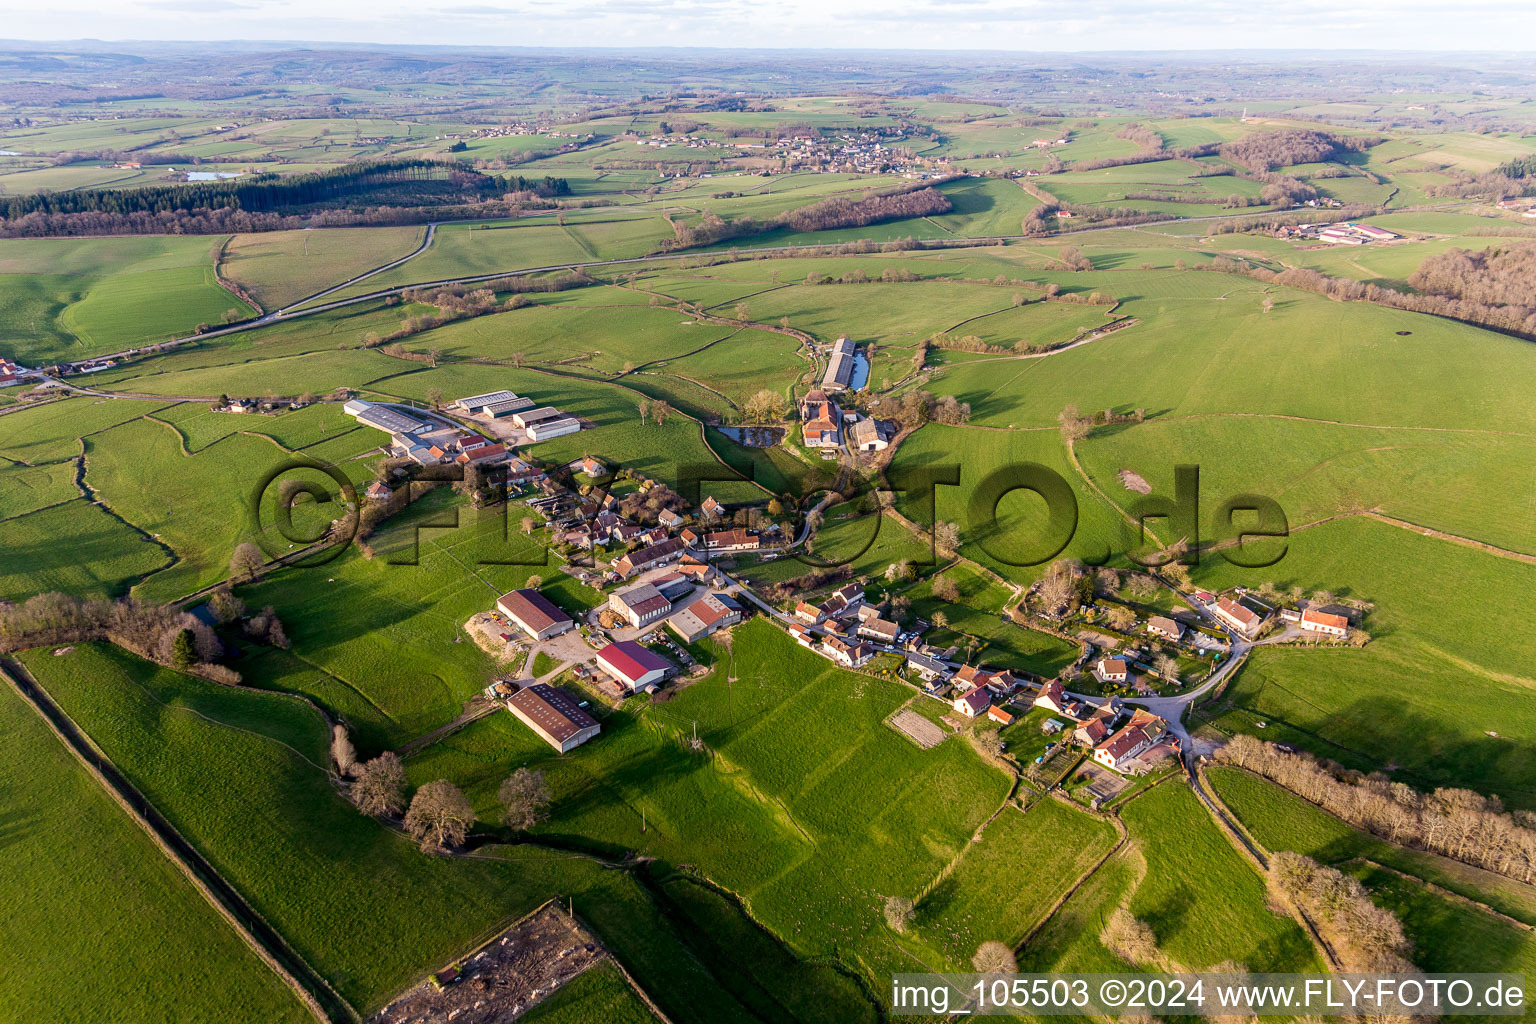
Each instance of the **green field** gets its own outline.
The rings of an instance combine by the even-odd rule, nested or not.
[[[1229,102],[1246,77],[1134,102],[1105,98],[1127,72],[1052,71],[1015,102],[985,57],[934,93],[926,70],[894,96],[877,84],[839,95],[858,68],[817,71],[820,90],[793,86],[794,67],[709,73],[682,92],[671,72],[561,66],[534,84],[518,58],[491,72],[468,60],[450,84],[410,60],[379,85],[364,72],[271,85],[240,75],[229,96],[94,85],[61,117],[31,97],[79,73],[64,63],[16,91],[0,141],[0,186],[8,197],[166,184],[188,167],[288,175],[392,156],[456,160],[490,173],[564,177],[570,191],[427,229],[411,192],[332,205],[314,225],[372,208],[371,227],[0,240],[0,355],[36,366],[133,349],[253,313],[220,278],[272,312],[444,280],[594,264],[594,285],[546,294],[384,343],[433,307],[382,295],[131,358],[72,382],[101,391],[23,405],[23,387],[0,395],[0,602],[46,592],[176,602],[223,582],[242,541],[281,555],[307,542],[279,534],[256,487],[271,470],[313,459],[365,484],[388,437],[341,412],[345,396],[416,405],[505,388],[581,418],[583,430],[517,452],[552,469],[584,456],[663,483],[750,467],[758,484],[709,480],[699,492],[744,505],[926,469],[955,473],[930,505],[913,489],[896,495],[898,519],[859,494],[830,506],[807,547],[783,558],[739,557],[736,578],[765,588],[841,562],[881,600],[898,595],[968,662],[1052,677],[1075,662],[1082,642],[1007,619],[1054,557],[1126,568],[1140,483],[1167,497],[1178,465],[1199,465],[1199,540],[1215,540],[1217,509],[1240,493],[1273,498],[1291,527],[1273,565],[1245,569],[1202,549],[1194,586],[1321,590],[1367,605],[1364,647],[1264,645],[1187,719],[1202,741],[1249,732],[1424,791],[1461,786],[1536,811],[1536,643],[1526,621],[1535,536],[1536,349],[1522,336],[1209,270],[1221,258],[1402,289],[1427,257],[1529,240],[1536,227],[1467,178],[1536,151],[1533,105],[1507,86],[1446,94],[1429,85]],[[903,707],[938,721],[948,710],[903,680],[892,655],[850,673],[799,647],[763,615],[689,648],[706,669],[616,707],[583,689],[602,732],[560,755],[509,714],[494,713],[416,750],[404,762],[413,786],[444,778],[462,787],[479,817],[472,856],[437,858],[352,809],[328,772],[326,715],[344,722],[364,758],[450,724],[488,683],[524,666],[480,648],[461,627],[532,575],[571,614],[606,600],[515,528],[525,504],[480,511],[442,486],[333,560],[235,586],[249,609],[273,608],[293,644],[282,650],[225,630],[243,690],[180,675],[98,643],[19,655],[72,719],[361,1016],[544,902],[560,896],[676,1024],[876,1024],[895,971],[966,969],[982,941],[1017,943],[1023,971],[1133,970],[1099,941],[1104,922],[1122,905],[1153,929],[1166,967],[1197,970],[1232,960],[1253,971],[1320,971],[1320,956],[1181,778],[1169,776],[1110,805],[1126,831],[984,758],[963,730],[924,750],[887,723]],[[20,704],[0,696],[7,736],[0,883],[31,953],[0,986],[24,1019],[299,1020],[298,1006]],[[1355,874],[1403,920],[1424,970],[1527,969],[1536,915],[1533,887],[1372,837],[1254,775],[1215,765],[1208,784],[1265,850],[1294,850]],[[965,423],[923,424],[878,458],[826,460],[797,441],[749,450],[723,434],[762,389],[794,400],[812,385],[824,345],[844,335],[871,364],[866,386],[837,400],[878,417],[915,389],[968,404]],[[1273,179],[1242,176],[1229,154],[1156,154],[1298,126],[1371,139],[1366,149],[1279,169],[1344,202],[1370,204],[1401,242],[1325,248],[1232,227]],[[949,213],[809,232],[779,227],[673,253],[674,226],[777,216],[824,200],[932,184],[954,204]],[[613,965],[577,977],[526,1015],[545,1024],[643,1024],[654,1017]],[[1072,535],[1045,551],[1046,503],[1016,488],[988,509],[972,498],[1025,463],[1061,478],[1076,503]],[[522,765],[547,773],[550,813],[525,836],[503,828],[496,789]],[[1033,712],[1002,731],[1010,757],[1027,765],[1048,743]],[[1023,237],[1040,202],[1027,185],[1080,210]],[[214,412],[218,395],[278,400],[273,415]],[[936,557],[926,527],[958,523],[960,558]],[[347,510],[306,500],[296,518],[312,534]],[[1158,222],[1092,228],[1093,210],[1156,213]],[[912,928],[896,933],[881,913],[890,896],[914,900]],[[814,132],[833,140],[817,167],[792,154]],[[1057,419],[1069,404],[1096,421],[1070,441]],[[1188,93],[1221,116],[1174,116],[1170,98]],[[982,353],[924,344],[937,332],[979,339]],[[540,651],[528,664],[549,674],[566,655]],[[877,138],[886,174],[858,161]],[[662,424],[639,409],[659,399],[673,410]]]
[[[221,268],[224,275],[242,287],[267,310],[281,309],[327,286],[339,283],[411,253],[421,242],[425,231],[419,227],[307,230],[233,236],[226,247]]]
[[[1219,766],[1209,770],[1209,778],[1217,793],[1255,840],[1271,851],[1292,850],[1325,863],[1342,864],[1361,858],[1412,875],[1529,923],[1536,922],[1536,890],[1515,880],[1430,853],[1406,849],[1364,833],[1274,783],[1240,769]]]
[[[365,1012],[378,1007],[432,966],[446,962],[557,893],[571,896],[578,915],[590,922],[675,1020],[745,1020],[739,1007],[681,946],[634,882],[583,859],[528,846],[489,849],[480,859],[441,860],[423,857],[408,840],[357,814],[332,788],[321,768],[328,736],[318,716],[289,697],[236,692],[160,670],[109,648],[84,645],[62,660],[39,651],[25,657],[34,675],[144,793],[348,1001]]]
[[[1294,921],[1276,915],[1267,905],[1264,882],[1255,869],[1234,849],[1187,786],[1176,780],[1160,784],[1132,800],[1122,811],[1122,818],[1147,861],[1147,874],[1130,899],[1129,910],[1153,928],[1162,952],[1188,969],[1202,970],[1231,959],[1255,972],[1318,970],[1318,957],[1305,933]]]
[[[531,1009],[521,1019],[538,1024],[652,1024],[656,1019],[614,966],[606,962],[587,970]]]
[[[148,1019],[205,1020],[233,1013],[251,1019],[296,1024],[313,1019],[294,995],[251,951],[229,925],[50,732],[40,717],[7,685],[0,689],[0,724],[7,738],[0,760],[6,781],[4,842],[0,844],[0,889],[9,908],[8,930],[28,936],[25,955],[0,982],[0,996],[17,1019],[139,1021]],[[84,971],[94,982],[79,984]]]
[[[0,320],[6,325],[0,337],[0,354],[27,365],[79,359],[191,333],[199,323],[218,323],[226,310],[235,310],[242,319],[254,311],[216,282],[212,257],[224,240],[220,237],[133,237],[129,238],[0,240]]]

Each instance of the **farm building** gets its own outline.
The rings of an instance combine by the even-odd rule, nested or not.
[[[855,366],[856,346],[848,337],[842,337],[837,340],[829,353],[827,365],[822,380],[822,389],[829,392],[845,390],[849,386]]]
[[[454,461],[461,465],[475,464],[480,465],[490,465],[505,458],[507,453],[505,446],[498,444],[485,444],[461,452]]]
[[[343,411],[360,423],[396,435],[409,435],[429,429],[425,423],[385,406],[354,399],[344,404]]]
[[[668,620],[668,625],[686,642],[694,642],[720,629],[740,621],[742,610],[727,598],[707,593],[693,602]]]
[[[1304,630],[1337,637],[1347,636],[1349,625],[1348,619],[1341,615],[1307,609],[1300,614],[1299,627]]]
[[[631,625],[638,628],[656,620],[671,611],[671,603],[653,583],[640,583],[616,592],[609,597],[609,608],[629,621]]]
[[[800,406],[803,439],[806,446],[820,448],[836,448],[842,445],[841,424],[841,410],[825,391],[818,388],[807,393]]]
[[[577,432],[581,429],[579,421],[575,417],[561,416],[563,417],[537,422],[526,429],[529,439],[536,442]]]
[[[566,753],[600,733],[600,725],[567,694],[547,684],[535,683],[519,691],[506,701],[510,711],[559,752]]]
[[[663,566],[678,559],[686,549],[684,543],[675,537],[661,542],[638,549],[623,556],[614,563],[613,568],[621,577],[629,577],[639,570]]]
[[[534,424],[562,418],[566,415],[559,409],[548,406],[541,406],[531,409],[519,411],[513,415],[513,422],[516,427],[525,429]]]
[[[488,413],[491,408],[510,403],[525,403],[520,407],[525,408],[533,405],[532,399],[521,398],[508,389],[459,399],[449,404],[449,409],[469,414]]]
[[[598,652],[597,661],[606,672],[633,693],[645,689],[653,690],[675,666],[636,641],[622,641],[608,645]]]
[[[888,447],[892,436],[890,429],[882,425],[880,421],[867,417],[862,417],[855,422],[852,431],[852,444],[857,451],[874,452],[881,451]]]
[[[574,624],[572,619],[540,593],[532,589],[518,589],[505,595],[497,601],[497,609],[535,640],[543,640],[568,631]]]

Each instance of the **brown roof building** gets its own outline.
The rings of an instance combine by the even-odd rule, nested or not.
[[[544,683],[536,683],[523,689],[508,699],[507,704],[512,713],[558,751],[565,753],[600,733],[600,725],[567,694]]]
[[[671,538],[666,541],[640,548],[623,556],[614,563],[613,568],[622,577],[627,577],[642,569],[661,566],[675,560],[682,555],[685,545],[681,539]]]
[[[571,618],[536,590],[519,588],[498,599],[497,608],[531,637],[536,640],[543,640],[567,631],[575,624]]]

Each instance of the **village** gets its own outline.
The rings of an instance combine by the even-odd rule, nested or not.
[[[1101,801],[1131,779],[1177,766],[1190,741],[1179,718],[1185,704],[1229,673],[1254,644],[1285,642],[1362,644],[1361,608],[1334,604],[1329,596],[1236,588],[1224,594],[1174,588],[1146,573],[1129,582],[1117,572],[1061,563],[1023,596],[1017,625],[1069,639],[1081,649],[1075,663],[1051,678],[988,660],[983,650],[930,642],[945,617],[913,618],[889,579],[838,578],[788,599],[755,590],[738,570],[790,555],[803,539],[751,506],[733,508],[709,495],[694,506],[664,485],[590,455],[550,466],[512,449],[582,430],[582,420],[506,390],[455,399],[435,411],[350,400],[344,410],[360,423],[386,433],[397,480],[432,464],[475,466],[505,479],[509,496],[532,514],[522,524],[564,557],[561,569],[601,596],[586,607],[563,607],[537,576],[464,624],[466,632],[509,669],[478,697],[483,712],[503,708],[562,755],[600,737],[604,712],[642,694],[656,701],[708,672],[705,641],[755,616],[768,621],[801,648],[843,669],[897,679],[911,687],[926,715],[905,708],[889,724],[921,747],[980,728],[998,732],[996,752],[1017,744],[1032,776],[1054,785],[1077,783],[1085,801]],[[878,451],[890,443],[892,424],[841,410],[834,396],[851,388],[859,355],[850,339],[841,338],[827,349],[824,373],[798,403],[802,443],[809,452]],[[366,502],[389,503],[396,490],[380,479],[365,490]],[[1143,599],[1172,590],[1171,608],[1120,597],[1128,586]],[[1043,744],[1017,738],[1025,720]]]

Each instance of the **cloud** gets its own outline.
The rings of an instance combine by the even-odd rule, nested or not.
[[[213,13],[234,11],[255,10],[258,5],[237,0],[138,0],[138,5],[160,11],[184,13]]]

